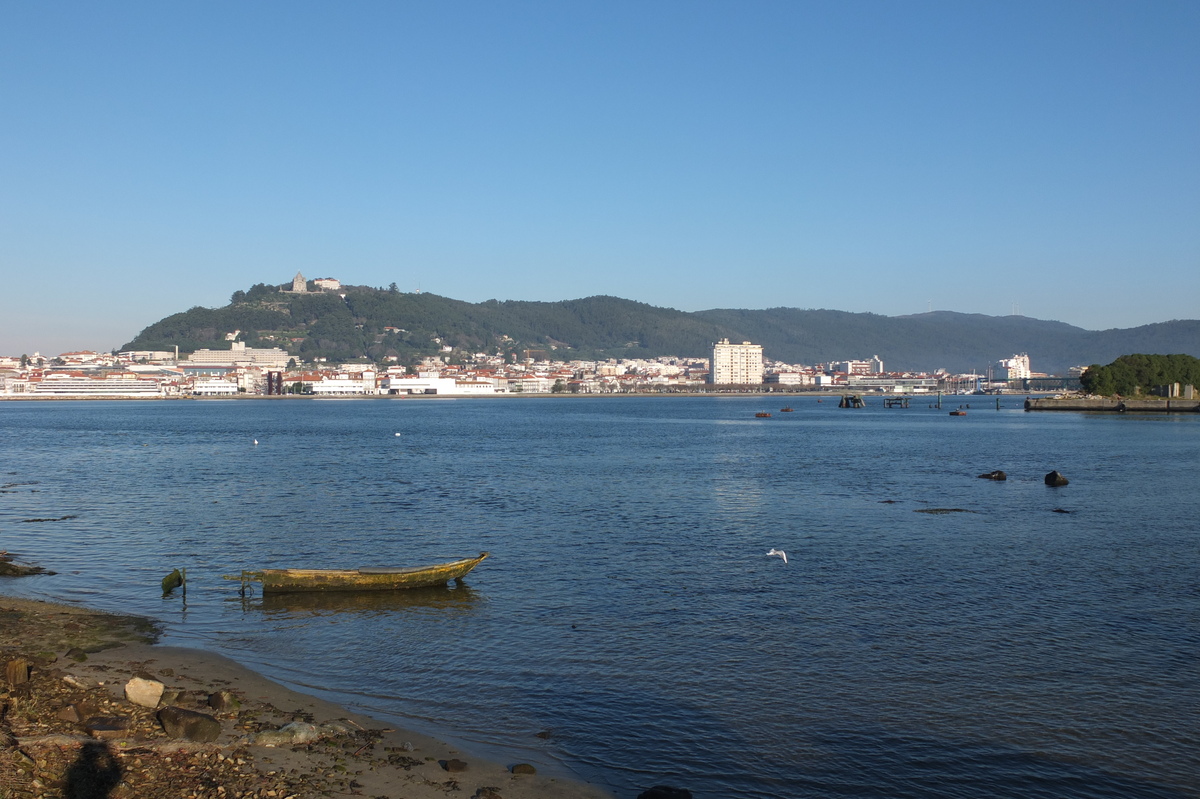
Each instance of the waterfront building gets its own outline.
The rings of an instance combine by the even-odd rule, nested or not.
[[[168,388],[162,380],[121,371],[87,373],[80,371],[57,371],[59,372],[32,373],[24,379],[9,379],[6,383],[6,393],[36,398],[161,398],[167,394]]]
[[[715,385],[732,384],[761,384],[763,380],[763,365],[762,346],[745,341],[740,344],[731,344],[727,338],[712,345],[711,369],[708,382]]]
[[[767,374],[764,378],[763,382],[767,384],[798,387],[803,386],[810,386],[815,384],[815,375],[807,372],[781,371],[775,371]]]
[[[203,397],[208,396],[226,396],[238,394],[239,384],[224,378],[204,378],[198,380],[193,384],[192,391],[193,396]]]

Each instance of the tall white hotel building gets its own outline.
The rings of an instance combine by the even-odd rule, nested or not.
[[[731,344],[726,338],[721,341],[713,344],[710,365],[709,384],[762,384],[764,371],[763,366],[762,346],[746,342],[739,344]]]

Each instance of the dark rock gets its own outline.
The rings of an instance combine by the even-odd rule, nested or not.
[[[130,720],[124,717],[94,716],[84,721],[84,726],[88,733],[94,737],[102,739],[120,738],[126,734],[130,725]]]
[[[65,656],[70,659],[77,662],[83,662],[87,660],[88,656],[86,652],[80,648],[74,647],[65,652]]]
[[[1007,477],[1006,472],[999,470],[995,470],[991,472],[978,475],[979,478],[1000,481],[1006,481]]]
[[[93,704],[86,702],[80,702],[67,705],[59,709],[56,714],[56,718],[65,721],[78,724],[83,723],[85,719],[98,715],[98,709]]]
[[[210,694],[207,701],[210,708],[219,713],[227,713],[236,711],[242,705],[235,695],[230,690],[221,690],[214,693]]]
[[[638,799],[692,799],[692,794],[689,790],[665,786],[656,786],[639,794]]]
[[[197,742],[214,742],[221,732],[221,724],[212,716],[207,714],[171,706],[164,708],[158,712],[157,717],[167,735],[173,738],[180,738]]]
[[[511,772],[515,775],[533,775],[537,773],[536,769],[533,765],[526,763],[519,763],[513,765],[511,768]]]
[[[1045,477],[1044,481],[1047,486],[1058,487],[1068,485],[1069,481],[1059,472],[1057,470],[1049,472]]]
[[[449,759],[439,762],[445,771],[453,773],[465,771],[468,767],[468,764],[464,761],[457,759]]]
[[[1056,508],[1051,511],[1055,513],[1065,514],[1069,514],[1072,512],[1071,511],[1060,508]]]

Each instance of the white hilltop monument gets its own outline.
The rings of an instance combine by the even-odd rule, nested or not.
[[[292,293],[307,293],[307,282],[302,273],[298,271],[292,282]]]

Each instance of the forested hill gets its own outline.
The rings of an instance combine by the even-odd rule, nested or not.
[[[212,309],[196,307],[149,325],[122,350],[229,348],[225,335],[237,331],[248,346],[280,346],[304,361],[321,355],[332,362],[397,356],[404,364],[453,346],[452,360],[477,352],[523,355],[527,350],[539,351],[556,360],[650,357],[665,355],[706,357],[712,342],[725,338],[762,344],[766,358],[802,364],[879,356],[889,371],[948,369],[952,371],[982,370],[999,359],[1027,351],[1035,371],[1062,372],[1071,366],[1111,362],[1120,355],[1135,352],[1200,355],[1200,320],[1174,321],[1121,330],[1089,331],[1062,323],[1017,316],[997,317],[943,311],[897,317],[836,311],[777,308],[762,310],[712,310],[689,313],[606,296],[556,302],[490,301],[474,304],[439,296],[365,287],[343,287],[341,292],[282,293],[277,286],[258,285],[235,293],[229,306]]]

